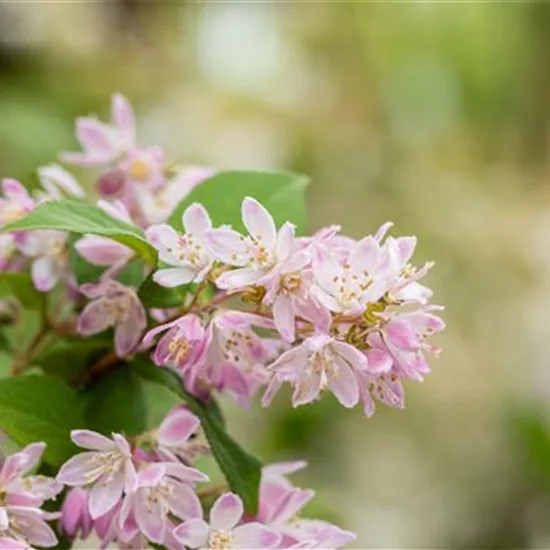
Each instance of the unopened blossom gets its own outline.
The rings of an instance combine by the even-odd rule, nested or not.
[[[212,226],[210,218],[204,207],[198,203],[194,203],[185,210],[182,216],[182,223],[185,231],[183,235],[178,234],[171,226],[164,224],[151,226],[146,232],[149,242],[159,251],[159,259],[172,267],[167,268],[156,271],[153,276],[154,280],[162,286],[173,287],[192,282],[200,283],[206,278],[212,266],[213,260],[205,247],[204,235],[211,230]]]
[[[292,398],[292,404],[296,407],[313,401],[318,398],[322,390],[329,389],[343,406],[352,407],[356,405],[359,399],[358,373],[367,369],[367,357],[351,345],[333,338],[325,334],[317,334],[306,339],[299,345],[283,353],[269,368],[273,375],[263,399],[264,406],[268,405],[284,381],[294,385],[294,392]]]
[[[115,94],[112,99],[111,114],[111,124],[100,122],[96,117],[79,117],[76,121],[76,136],[83,152],[70,152],[62,153],[61,158],[63,162],[83,166],[98,166],[107,165],[115,161],[125,152],[135,144],[135,125],[133,109],[125,97],[119,94]]]
[[[214,315],[207,329],[208,349],[200,375],[220,391],[225,390],[232,394],[240,405],[246,405],[250,397],[254,395],[259,388],[267,382],[269,376],[264,365],[271,357],[269,343],[254,332],[254,327],[269,329],[275,328],[272,321],[263,317],[250,313],[227,310],[222,310]]]
[[[240,525],[244,512],[242,500],[236,495],[232,493],[225,493],[216,500],[210,511],[210,519],[209,523],[199,518],[186,521],[176,528],[173,533],[180,543],[188,548],[233,549],[260,549],[277,548],[281,540],[281,536],[274,530],[257,522],[251,522]]]
[[[129,493],[136,489],[136,471],[133,463],[130,445],[121,434],[112,434],[112,440],[96,432],[85,430],[73,430],[70,437],[76,445],[89,451],[75,455],[62,466],[57,477],[58,482],[66,485],[80,487],[92,486],[89,495],[89,513],[94,520],[105,514],[115,507],[121,499],[124,492]]]
[[[32,259],[31,275],[35,286],[39,290],[43,292],[49,291],[54,287],[57,282],[66,278],[68,266],[67,249],[68,233],[57,230],[38,230],[27,233],[20,243],[19,248],[23,255]]]
[[[8,178],[4,178],[1,182],[3,197],[0,197],[0,227],[16,221],[27,215],[35,206],[35,202],[31,197],[28,192],[22,184],[16,180]]]
[[[90,533],[93,527],[93,521],[90,515],[88,502],[89,496],[88,491],[81,487],[73,487],[67,493],[65,497],[61,508],[60,525],[60,530],[69,537],[74,538],[78,535],[82,539],[86,539]]]
[[[202,513],[201,504],[193,488],[194,483],[208,481],[208,477],[198,470],[173,462],[149,464],[138,472],[136,490],[132,493],[126,495],[120,513],[120,522],[122,529],[129,514],[132,513],[138,528],[149,540],[160,544],[164,542],[167,532],[172,526],[171,518],[178,518],[182,520],[201,517]]]
[[[196,435],[200,427],[200,421],[196,416],[183,406],[177,406],[170,411],[161,423],[155,435],[155,455],[162,461],[180,461],[186,464],[191,464],[199,455],[203,455],[209,452],[208,444],[197,441]]]
[[[152,357],[156,365],[160,366],[169,365],[183,371],[196,364],[204,356],[206,341],[206,334],[199,317],[194,314],[188,314],[173,321],[156,327],[148,332],[143,339],[144,346],[148,347],[153,343],[157,335],[166,331],[157,344]]]
[[[39,181],[47,194],[43,197],[47,200],[56,199],[60,199],[65,196],[81,198],[85,197],[85,193],[76,178],[59,165],[55,164],[45,165],[37,169]]]
[[[0,471],[0,538],[12,539],[23,543],[45,547],[55,546],[57,542],[56,535],[45,521],[54,517],[40,509],[44,502],[54,497],[62,490],[62,486],[51,477],[28,475],[29,471],[37,465],[46,447],[44,443],[32,443],[19,452],[9,456],[5,460]]]
[[[97,284],[85,284],[80,287],[80,292],[91,299],[78,318],[77,329],[80,334],[84,336],[92,335],[103,331],[110,327],[114,327],[115,351],[119,357],[123,357],[132,351],[136,347],[147,324],[145,311],[142,304],[134,290],[114,280],[106,280]]]
[[[239,268],[224,273],[216,279],[217,286],[223,289],[233,290],[243,288],[257,283],[264,277],[278,264],[287,260],[293,250],[294,238],[294,225],[287,221],[278,231],[272,216],[258,201],[250,197],[246,197],[242,204],[242,220],[249,234],[245,236],[230,228],[224,227],[210,231],[206,236],[208,246],[215,258],[223,263]]]

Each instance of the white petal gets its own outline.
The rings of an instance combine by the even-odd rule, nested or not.
[[[242,500],[235,493],[225,493],[216,500],[210,511],[210,524],[214,530],[230,531],[236,526],[241,519],[244,511]]]
[[[180,267],[163,269],[156,271],[153,275],[153,279],[158,285],[170,288],[176,287],[185,284],[189,283],[197,276],[197,271],[190,267],[185,267]]]
[[[243,222],[251,236],[255,239],[259,241],[270,250],[274,249],[276,244],[277,234],[275,223],[271,215],[257,200],[247,196],[243,201],[242,206],[242,214]]]
[[[186,233],[192,233],[190,234],[200,235],[206,231],[212,229],[212,223],[208,213],[202,204],[198,203],[192,203],[184,212],[182,218],[182,223]]]

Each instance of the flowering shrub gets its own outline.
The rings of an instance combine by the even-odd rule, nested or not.
[[[3,179],[0,207],[0,244],[1,346],[12,356],[11,375],[0,380],[0,430],[23,449],[4,459],[0,475],[0,548],[54,547],[60,537],[65,548],[94,532],[105,546],[114,542],[122,548],[340,548],[356,536],[324,521],[297,517],[314,492],[293,486],[287,476],[305,466],[300,462],[264,466],[229,437],[216,399],[224,393],[246,408],[258,392],[267,407],[284,384],[291,385],[293,407],[314,403],[327,390],[346,408],[361,404],[367,416],[373,415],[376,402],[403,408],[405,379],[420,380],[430,371],[424,352],[439,353],[428,339],[445,326],[436,313],[443,308],[429,304],[432,292],[420,283],[432,264],[416,267],[411,264],[416,238],[388,236],[390,222],[358,241],[340,234],[338,226],[327,227],[310,236],[304,234],[306,177],[289,173],[217,172],[209,168],[169,166],[162,149],[136,145],[133,110],[125,98],[115,95],[109,125],[90,117],[76,119],[76,135],[83,151],[61,154],[62,161],[96,171],[97,206],[86,203],[87,194],[68,171],[56,164],[38,169],[40,189],[31,194],[17,180]],[[197,460],[211,454],[227,481],[215,486],[198,467]]]

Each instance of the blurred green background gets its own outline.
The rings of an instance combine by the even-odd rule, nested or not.
[[[107,116],[110,94],[121,90],[137,107],[140,143],[165,145],[171,159],[225,168],[281,168],[310,173],[314,182],[309,191],[312,229],[337,222],[355,238],[373,231],[386,219],[396,222],[395,233],[419,235],[418,264],[431,258],[437,263],[427,280],[436,291],[435,302],[446,305],[447,330],[437,341],[445,350],[424,385],[408,383],[406,411],[382,408],[368,421],[359,409],[344,411],[328,396],[313,406],[292,411],[284,392],[269,411],[239,410],[228,402],[233,432],[267,462],[304,456],[311,465],[296,481],[319,491],[310,511],[358,532],[357,548],[550,548],[550,358],[547,345],[550,335],[550,164],[550,3],[267,3],[262,4],[114,1],[106,2],[0,3],[0,157],[3,173],[30,184],[35,167],[53,160],[60,150],[74,148],[73,117],[92,112]]]

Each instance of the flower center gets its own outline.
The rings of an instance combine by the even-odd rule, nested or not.
[[[235,545],[235,540],[232,533],[227,533],[220,531],[213,531],[209,539],[208,544],[208,548],[214,550],[232,550],[238,548]]]
[[[171,340],[168,345],[168,348],[170,352],[169,358],[173,359],[177,363],[183,360],[188,356],[191,349],[190,342],[186,338],[182,337],[177,333]]]
[[[280,286],[286,291],[290,293],[294,293],[299,291],[302,283],[302,279],[300,274],[295,272],[296,273],[290,273],[284,274],[281,278]]]
[[[119,471],[125,458],[123,454],[117,449],[116,450],[99,452],[95,453],[88,461],[90,468],[85,474],[86,479],[91,483],[100,475],[104,475],[106,477],[101,481],[105,484],[109,483],[112,479],[115,473]]]
[[[135,159],[131,161],[128,169],[128,173],[133,180],[141,181],[145,181],[149,175],[150,171],[149,166],[147,162],[141,159]]]

